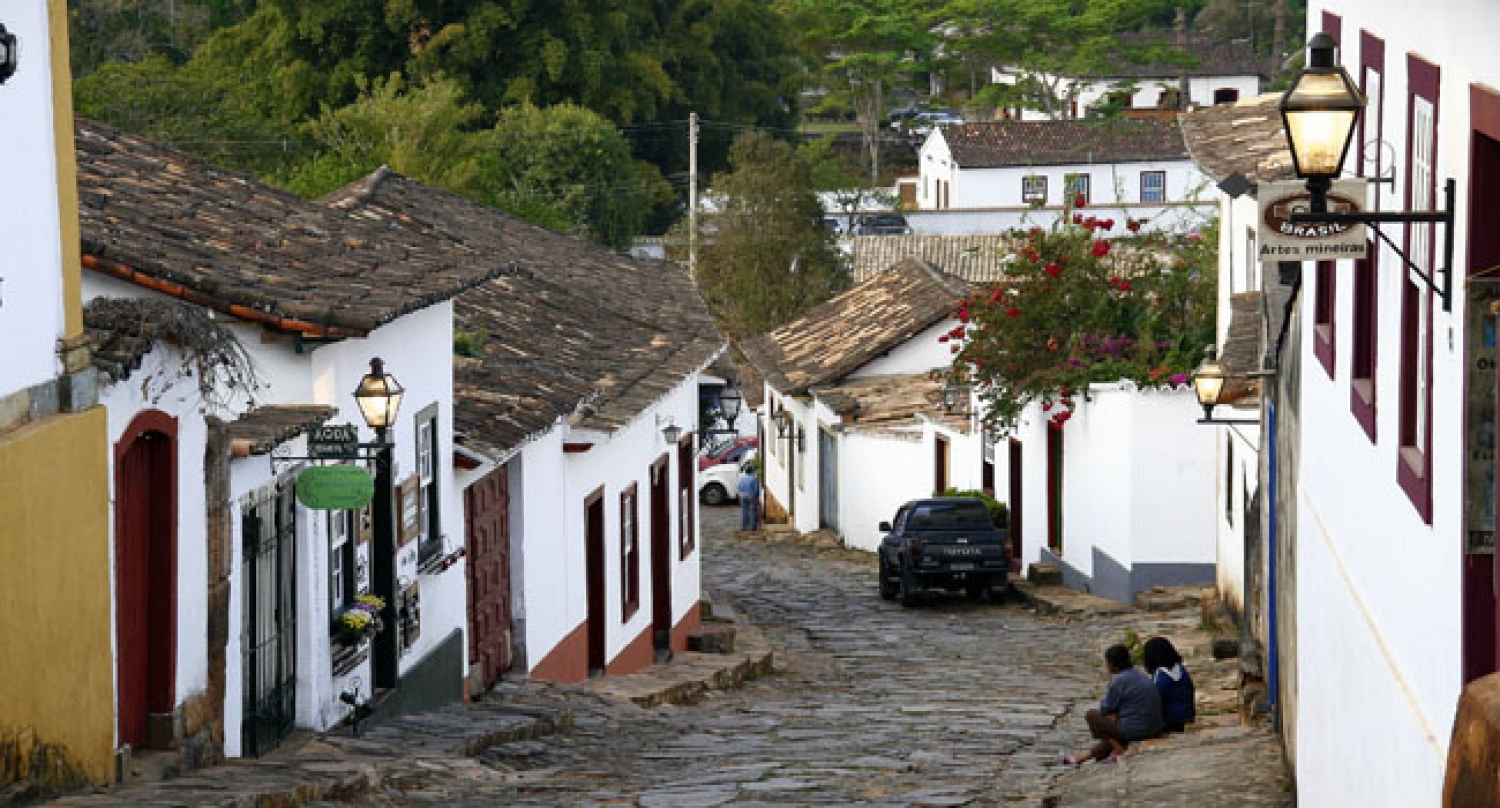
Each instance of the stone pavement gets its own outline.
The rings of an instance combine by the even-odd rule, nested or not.
[[[1114,806],[1144,804],[1291,805],[1274,737],[1238,727],[1233,663],[1202,659],[1209,642],[1194,608],[1157,612],[1064,608],[1067,592],[1034,587],[1029,603],[979,604],[944,596],[912,609],[878,599],[873,556],[787,535],[734,534],[734,510],[704,508],[703,577],[717,611],[734,613],[757,626],[775,653],[776,666],[734,663],[744,684],[734,689],[680,688],[674,701],[652,707],[660,690],[634,684],[692,667],[682,662],[635,677],[595,680],[579,687],[504,681],[482,703],[400,722],[365,739],[323,738],[279,759],[234,763],[194,777],[67,802],[73,805],[354,805],[382,808],[428,805],[601,806],[833,805],[914,806]],[[1096,704],[1106,682],[1101,651],[1128,635],[1166,634],[1184,651],[1199,686],[1202,727],[1188,735],[1142,745],[1123,764],[1064,767],[1058,755],[1088,743],[1082,713]],[[742,629],[736,645],[758,656]]]

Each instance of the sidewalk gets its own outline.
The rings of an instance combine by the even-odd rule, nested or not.
[[[477,702],[452,704],[440,710],[391,720],[361,737],[353,737],[348,730],[317,734],[261,759],[235,759],[170,780],[134,783],[65,796],[51,804],[59,806],[100,806],[129,804],[136,808],[166,808],[170,806],[231,806],[238,808],[304,804],[319,801],[348,801],[409,780],[448,776],[461,780],[482,764],[475,758],[488,749],[508,742],[542,737],[568,729],[572,724],[574,707],[584,701],[611,703],[621,710],[646,709],[665,704],[690,704],[708,690],[728,688],[772,670],[772,648],[755,627],[736,622],[735,651],[729,654],[678,653],[670,663],[652,666],[629,676],[601,677],[566,686],[520,679],[502,682]]]

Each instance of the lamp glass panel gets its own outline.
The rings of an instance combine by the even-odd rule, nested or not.
[[[1224,378],[1216,363],[1211,366],[1206,363],[1195,374],[1193,378],[1194,389],[1199,403],[1204,406],[1212,406],[1217,404],[1224,382]]]
[[[1287,131],[1300,175],[1334,177],[1340,173],[1346,145],[1355,125],[1357,114],[1353,111],[1288,111],[1286,115]]]

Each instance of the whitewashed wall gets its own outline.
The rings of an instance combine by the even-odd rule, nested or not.
[[[938,342],[938,337],[950,331],[960,323],[956,318],[947,318],[928,328],[881,356],[852,371],[847,378],[851,380],[869,379],[874,377],[907,375],[921,373],[934,369],[948,367],[953,359],[949,343]],[[824,420],[831,418],[833,414],[827,413]]]
[[[1352,298],[1347,270],[1338,275],[1335,377],[1331,380],[1312,352],[1312,316],[1303,317],[1300,478],[1296,596],[1297,697],[1296,766],[1300,797],[1306,803],[1439,805],[1453,716],[1462,685],[1463,453],[1463,333],[1468,213],[1471,84],[1500,86],[1500,67],[1491,56],[1493,32],[1500,29],[1500,6],[1479,0],[1415,6],[1393,0],[1343,0],[1309,4],[1309,31],[1321,30],[1323,9],[1342,15],[1341,62],[1355,74],[1360,61],[1358,32],[1366,30],[1385,41],[1384,139],[1397,155],[1406,155],[1407,53],[1419,54],[1440,67],[1436,178],[1459,180],[1453,313],[1433,304],[1433,520],[1426,525],[1396,481],[1399,423],[1399,330],[1402,275],[1395,256],[1383,249],[1377,283],[1378,314],[1376,443],[1371,442],[1349,412]],[[1404,157],[1397,157],[1396,189],[1408,185]],[[1403,206],[1388,193],[1381,200],[1385,210]],[[1412,581],[1422,581],[1420,598],[1410,598]]]
[[[1165,171],[1166,202],[1210,201],[1217,197],[1217,189],[1188,159],[1107,163],[1083,163],[1068,165],[1029,166],[1020,165],[997,168],[962,168],[946,157],[946,147],[924,145],[921,155],[917,206],[923,210],[939,209],[937,190],[939,179],[949,183],[948,209],[1026,207],[1022,192],[1023,178],[1044,177],[1047,182],[1047,203],[1056,205],[1066,201],[1064,192],[1067,175],[1085,174],[1089,176],[1089,208],[1141,204],[1141,173],[1151,171]],[[940,140],[941,136],[935,134],[927,143]]]
[[[570,632],[586,619],[586,558],[583,538],[582,501],[569,501],[565,457],[563,450],[563,429],[558,427],[528,443],[511,463],[511,489],[519,489],[520,497],[512,497],[512,510],[520,502],[519,530],[512,538],[512,546],[521,548],[520,555],[512,554],[512,615],[523,640],[528,671],[535,668]]]
[[[921,431],[914,430],[906,433],[884,432],[846,432],[839,436],[840,490],[840,531],[846,546],[873,552],[877,549],[883,535],[878,529],[879,522],[892,520],[900,505],[912,499],[931,495],[932,447]],[[907,469],[909,473],[895,473]]]
[[[991,235],[1017,229],[1036,227],[1051,228],[1064,213],[1060,205],[1042,207],[1016,206],[936,210],[912,210],[903,212],[913,235]],[[1214,201],[1205,200],[1196,202],[1181,202],[1164,205],[1131,203],[1094,206],[1089,214],[1117,220],[1117,234],[1127,232],[1122,229],[1124,221],[1129,218],[1145,221],[1142,231],[1176,233],[1199,229],[1211,220],[1215,210]]]
[[[53,92],[69,93],[69,87],[53,88],[50,38],[46,0],[12,0],[0,8],[0,21],[18,38],[20,53],[18,72],[0,88],[0,177],[4,177],[5,191],[0,194],[0,290],[0,344],[4,344],[4,358],[0,362],[0,396],[52,379],[61,368],[56,356],[56,340],[64,335],[62,253]],[[71,132],[62,147],[71,148]]]
[[[1192,105],[1202,107],[1213,105],[1214,91],[1220,89],[1233,89],[1238,91],[1240,100],[1260,93],[1261,78],[1253,75],[1234,75],[1230,76],[1190,76],[1188,96]],[[1078,111],[1083,114],[1111,92],[1123,79],[1102,78],[1096,79],[1064,80],[1061,91],[1066,94],[1070,86],[1078,95]],[[1131,101],[1131,107],[1149,109],[1158,107],[1163,92],[1178,89],[1178,77],[1164,76],[1159,78],[1145,78],[1129,79],[1135,86]],[[1014,84],[1017,79],[1015,74],[997,68],[992,70],[991,83]],[[1049,116],[1038,110],[1022,110],[1022,120],[1048,120]]]
[[[128,380],[101,388],[100,402],[107,410],[110,458],[127,428],[139,413],[155,410],[177,419],[177,432],[174,444],[176,459],[177,544],[176,573],[176,697],[178,706],[207,687],[207,568],[206,517],[203,462],[207,428],[202,414],[197,375],[190,360],[177,348],[164,346],[150,352]],[[114,461],[107,464],[112,510],[118,507]],[[109,520],[110,569],[114,569],[116,551],[115,518]],[[118,659],[118,634],[111,631],[111,644]],[[110,592],[112,616],[117,614],[116,592]]]

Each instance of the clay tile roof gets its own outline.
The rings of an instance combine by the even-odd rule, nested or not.
[[[1224,104],[1189,112],[1182,117],[1183,135],[1192,158],[1202,171],[1218,182],[1237,172],[1254,184],[1296,178],[1278,107],[1281,94],[1269,93],[1230,104]]]
[[[232,442],[245,442],[250,454],[257,455],[268,453],[277,445],[298,436],[309,427],[325,422],[337,414],[337,409],[329,406],[268,406],[252,409],[227,425],[228,436]]]
[[[355,221],[348,216],[146,140],[81,118],[75,125],[84,266],[276,328],[329,337],[361,336],[407,313],[433,305],[504,271],[504,264],[493,256],[463,251],[457,245],[415,237],[408,231]]]
[[[773,387],[783,394],[800,395],[813,386],[834,383],[885,352],[909,340],[923,330],[953,314],[957,301],[972,292],[974,287],[920,260],[908,259],[868,279],[774,331],[745,341],[740,348]]]
[[[895,430],[916,425],[919,417],[938,423],[955,432],[968,433],[971,419],[966,411],[946,412],[942,405],[942,380],[923,373],[914,375],[878,377],[850,381],[835,386],[814,388],[812,392],[826,405],[841,417],[844,429]]]
[[[974,283],[994,284],[1005,278],[1001,258],[1007,243],[1007,237],[998,235],[864,235],[851,238],[852,272],[856,282],[865,280],[910,257],[929,263],[946,273]]]
[[[957,165],[962,168],[987,168],[1187,160],[1188,153],[1175,120],[1111,118],[1037,121],[1012,120],[944,126],[939,129]]]
[[[1221,366],[1227,379],[1219,397],[1220,404],[1228,404],[1255,399],[1259,391],[1259,380],[1246,377],[1260,370],[1262,350],[1262,310],[1263,293],[1256,291],[1231,295],[1231,321],[1220,355]]]
[[[515,267],[515,271],[464,292],[455,302],[455,330],[475,340],[477,356],[455,358],[455,426],[462,442],[472,449],[499,456],[566,419],[579,426],[610,432],[624,425],[713,359],[724,346],[705,305],[683,266],[674,263],[633,258],[576,237],[551,232],[501,212],[382,169],[327,198],[325,203],[362,220],[417,230],[434,238],[451,239],[474,253],[491,256]]]

